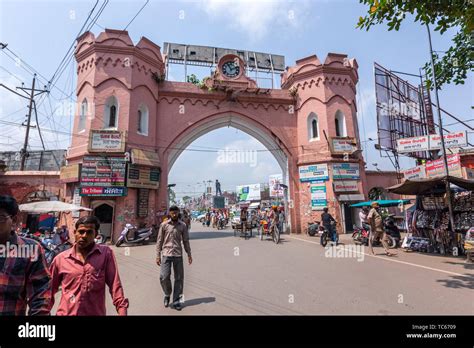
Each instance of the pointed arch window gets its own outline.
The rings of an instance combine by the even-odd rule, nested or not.
[[[87,99],[84,99],[81,104],[79,117],[78,130],[80,132],[85,130],[86,126],[86,120],[88,112],[88,106]]]
[[[315,140],[319,140],[319,121],[317,116],[315,113],[311,112],[308,117],[307,123],[308,135],[308,140],[311,141]]]
[[[112,96],[107,99],[104,112],[104,128],[110,128],[115,129],[118,127],[118,123],[119,107],[117,99],[115,96]]]
[[[335,126],[336,136],[341,137],[345,137],[347,136],[346,123],[344,114],[339,110],[336,112],[335,119]]]
[[[138,110],[137,121],[137,133],[143,135],[147,136],[148,134],[149,114],[148,109],[145,105],[141,105]]]

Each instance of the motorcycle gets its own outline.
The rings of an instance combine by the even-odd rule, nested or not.
[[[226,223],[226,219],[224,218],[220,218],[218,221],[217,227],[218,231],[220,229],[225,229]]]
[[[321,246],[325,247],[327,244],[327,243],[332,241],[332,235],[328,229],[323,226],[319,227],[323,229],[323,231],[320,238],[320,242]],[[339,241],[339,237],[337,232],[336,230],[335,223],[333,220],[331,223],[331,227],[333,231],[334,234],[335,232],[336,239],[335,243],[337,247],[337,245]]]
[[[126,224],[122,231],[120,236],[116,243],[116,247],[120,247],[123,243],[132,244],[146,244],[150,241],[150,237],[152,236],[154,228],[153,227],[138,229],[134,226],[130,224]],[[129,238],[128,235],[130,232],[134,234],[134,238]]]
[[[385,232],[387,235],[387,240],[389,248],[398,248],[401,244],[401,236],[398,227],[394,224],[395,221],[392,214],[384,219],[384,228]],[[382,244],[380,240],[381,239],[377,239],[372,241],[372,245],[377,246]]]
[[[51,242],[46,239],[40,241],[42,248],[43,246],[46,261],[48,265],[49,266],[57,255],[66,250],[72,247],[71,243],[67,241],[58,245],[55,244]]]
[[[370,245],[369,244],[370,230],[368,227],[364,226],[362,228],[355,225],[353,225],[354,233],[353,231],[352,237],[354,241],[358,244],[362,244],[366,246]]]
[[[320,232],[318,231],[322,231],[321,227],[319,222],[308,222],[308,226],[307,233],[309,236],[314,236]]]

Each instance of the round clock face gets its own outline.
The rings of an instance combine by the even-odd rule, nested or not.
[[[230,78],[234,78],[238,76],[240,73],[240,67],[237,65],[236,65],[234,61],[228,61],[222,65],[222,71],[225,76]]]

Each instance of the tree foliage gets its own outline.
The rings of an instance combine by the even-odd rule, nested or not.
[[[408,14],[415,15],[415,22],[419,22],[424,25],[428,24],[441,34],[445,33],[449,29],[457,30],[450,48],[440,56],[438,52],[433,52],[438,87],[453,82],[457,84],[464,84],[468,72],[473,70],[474,52],[474,1],[470,0],[358,0],[369,7],[366,17],[360,17],[356,28],[369,30],[372,26],[386,22],[389,30],[399,30],[401,24]],[[432,77],[431,61],[423,65],[428,77],[427,83],[429,88],[432,89]]]

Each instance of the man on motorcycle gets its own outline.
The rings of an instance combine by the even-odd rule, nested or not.
[[[321,213],[321,220],[324,228],[329,232],[332,237],[332,242],[337,242],[337,232],[332,223],[333,222],[335,223],[336,221],[328,211],[328,207],[324,207],[322,215]]]

